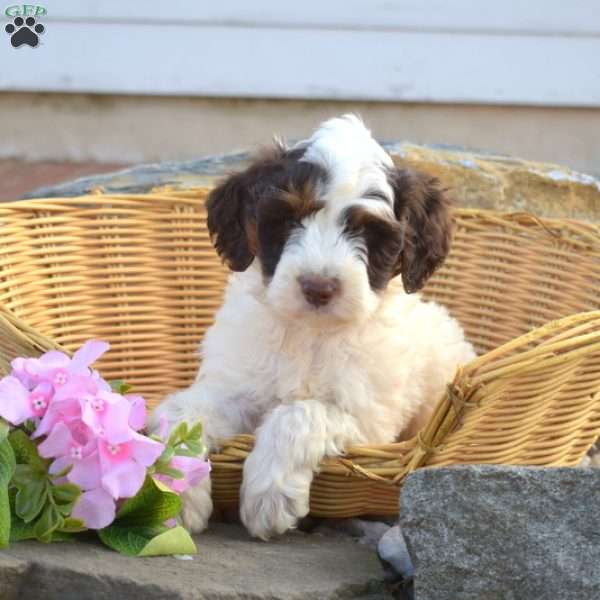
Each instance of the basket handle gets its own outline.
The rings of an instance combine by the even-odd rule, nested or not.
[[[10,371],[10,364],[12,360],[18,356],[37,356],[50,350],[59,350],[64,351],[66,350],[48,337],[40,333],[16,316],[4,306],[0,303],[0,375],[7,375]]]

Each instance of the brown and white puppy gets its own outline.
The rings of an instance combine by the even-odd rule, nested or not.
[[[451,238],[451,222],[446,198],[434,178],[396,166],[357,117],[350,115],[324,122],[310,139],[290,149],[279,143],[261,155],[244,171],[229,177],[213,190],[208,200],[208,224],[217,250],[232,270],[224,302],[201,346],[202,365],[193,386],[166,399],[153,416],[163,415],[172,423],[203,419],[209,446],[238,433],[255,433],[257,444],[245,463],[240,515],[252,535],[265,539],[293,527],[309,511],[309,489],[314,472],[323,456],[341,454],[348,445],[385,443],[415,433],[427,419],[458,365],[475,356],[459,325],[439,305],[423,302],[416,293],[447,255]],[[209,481],[192,490],[185,499],[184,520],[194,530],[204,529],[212,509]]]

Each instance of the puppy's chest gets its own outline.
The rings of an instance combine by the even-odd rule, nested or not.
[[[287,336],[267,348],[264,356],[257,360],[254,371],[255,386],[263,398],[269,398],[271,403],[276,404],[306,399],[315,399],[331,403],[342,404],[349,410],[353,400],[357,395],[363,398],[367,396],[375,400],[378,394],[382,392],[381,362],[376,355],[366,353],[360,342],[341,338],[329,338],[325,336],[312,336],[308,334]]]

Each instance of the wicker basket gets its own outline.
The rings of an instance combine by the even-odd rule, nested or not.
[[[344,457],[324,460],[311,492],[311,508],[313,515],[342,517],[366,514],[396,514],[400,483],[409,472],[421,466],[466,463],[496,463],[538,465],[576,465],[600,433],[600,233],[597,226],[567,220],[541,220],[528,215],[461,209],[454,214],[457,228],[451,257],[429,283],[424,294],[441,302],[460,320],[481,355],[458,373],[425,429],[411,441],[386,445],[349,448]],[[170,391],[190,384],[197,369],[197,344],[220,303],[227,274],[215,254],[206,231],[203,201],[208,190],[173,191],[165,189],[142,195],[92,195],[75,198],[0,203],[0,372],[5,373],[15,355],[33,355],[56,346],[71,351],[91,337],[109,340],[113,349],[99,366],[106,378],[124,378],[153,403]],[[221,453],[212,455],[215,502],[223,508],[237,504],[244,459],[253,446],[251,435],[223,441]]]

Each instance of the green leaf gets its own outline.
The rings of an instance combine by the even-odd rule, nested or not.
[[[180,446],[175,450],[175,455],[180,456],[192,457],[193,458],[198,458],[198,455],[184,447]]]
[[[38,539],[36,532],[37,523],[26,523],[13,514],[10,542],[16,542],[31,539]],[[43,541],[50,542],[56,542],[72,540],[73,534],[85,530],[85,528],[79,528],[63,526],[60,530],[55,530],[49,534]],[[80,523],[80,521],[72,520]]]
[[[76,484],[70,483],[66,483],[64,484],[51,486],[51,490],[54,501],[58,504],[74,503],[78,499],[81,494],[81,489]]]
[[[0,443],[0,549],[7,547],[10,539],[11,525],[11,511],[9,493],[9,484],[14,472],[16,466],[14,453],[10,444],[5,437]]]
[[[197,421],[192,427],[188,434],[187,439],[190,440],[190,439],[195,440],[200,440],[202,437],[203,429],[203,425],[201,421]]]
[[[4,439],[0,444],[0,485],[8,485],[12,478],[16,467],[16,462],[13,450],[7,439]]]
[[[194,542],[189,534],[183,527],[179,526],[170,529],[164,526],[142,527],[131,527],[114,524],[97,532],[103,543],[114,550],[129,556],[151,556],[181,554],[195,554],[197,550]]]
[[[36,538],[43,542],[48,542],[52,541],[52,535],[54,531],[60,528],[64,525],[64,520],[57,509],[52,504],[48,504],[43,511],[41,516],[37,521],[34,529]]]
[[[174,448],[172,447],[167,446],[159,458],[157,462],[166,463],[168,463],[172,458],[175,452]]]
[[[181,470],[161,464],[157,464],[155,468],[155,472],[165,475],[174,479],[182,479],[185,477],[183,472]]]
[[[35,529],[36,525],[35,523],[26,523],[13,514],[11,522],[10,541],[15,542],[28,539],[36,539]]]
[[[58,479],[64,478],[65,477],[69,474],[73,467],[72,463],[71,465],[68,465],[60,471],[56,473],[50,474],[48,474],[48,477],[53,480]]]
[[[85,531],[87,530],[83,521],[70,517],[64,519],[64,523],[60,528],[60,532],[69,533],[75,533]]]
[[[20,488],[34,481],[45,481],[45,475],[41,470],[33,469],[30,465],[24,464],[17,464],[12,479],[12,484],[17,487]]]
[[[183,421],[176,428],[171,434],[168,441],[168,445],[173,446],[177,445],[177,443],[186,439],[188,435],[188,427],[187,422]]]
[[[0,418],[0,443],[4,441],[8,436],[9,432],[9,425],[7,422]]]
[[[45,473],[47,470],[47,462],[39,456],[36,443],[30,439],[24,431],[18,429],[11,432],[8,437],[10,443],[14,452],[17,463],[30,465],[34,468],[42,469]]]
[[[126,384],[123,380],[114,380],[109,383],[111,387],[111,389],[115,392],[123,395],[127,393],[132,389],[130,385]]]
[[[205,445],[201,442],[195,441],[188,439],[185,442],[185,444],[190,451],[197,457],[203,455],[205,452]]]
[[[181,500],[179,496],[163,484],[148,475],[141,489],[135,496],[124,503],[117,514],[116,524],[124,526],[148,526],[161,525],[167,520],[176,516],[181,511]]]
[[[176,526],[153,538],[143,549],[139,556],[153,556],[183,554],[196,554],[197,550],[196,546],[188,531],[183,526]]]
[[[15,512],[17,516],[27,523],[32,522],[40,513],[44,507],[47,499],[47,486],[46,482],[40,481],[32,481],[19,488],[16,498]]]
[[[72,532],[65,531],[61,528],[53,531],[47,538],[48,539],[41,540],[48,543],[60,542],[64,542],[71,541],[75,539],[75,537]]]

